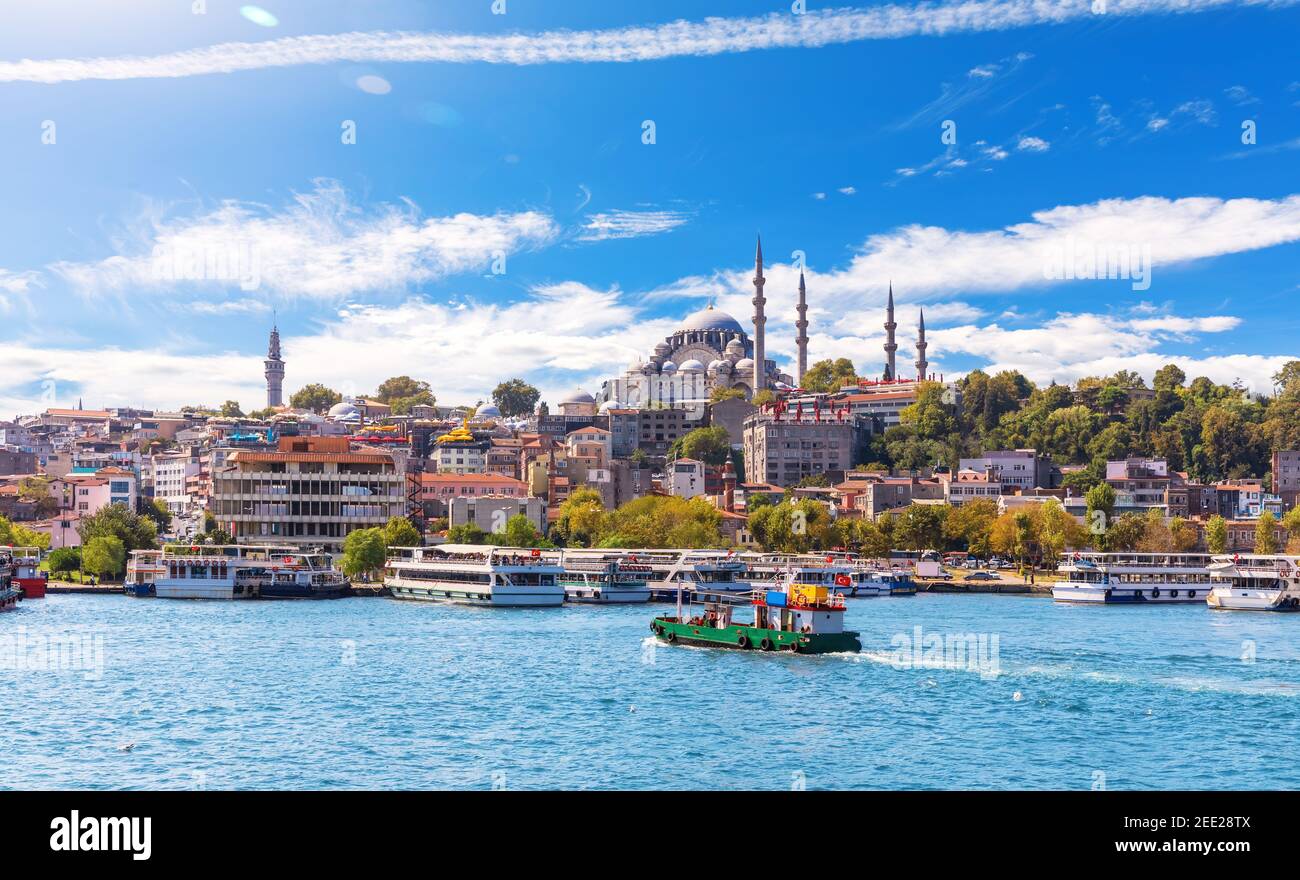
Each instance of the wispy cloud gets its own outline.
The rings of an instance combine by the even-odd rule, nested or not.
[[[856,9],[842,9],[742,18],[718,18],[592,31],[557,30],[536,33],[464,34],[429,32],[377,32],[303,36],[258,42],[238,42],[160,55],[12,61],[0,63],[0,82],[60,83],[68,81],[178,77],[323,63],[411,62],[527,64],[590,62],[637,62],[684,56],[705,56],[774,48],[815,47],[861,41],[1001,30],[1082,20],[1094,17],[1093,4],[1076,0],[969,0]],[[1298,0],[1111,0],[1105,7],[1106,18],[1189,13],[1236,7],[1274,7],[1294,5]]]
[[[146,231],[119,245],[119,253],[97,262],[59,262],[49,269],[84,295],[197,291],[257,290],[282,296],[339,300],[364,292],[394,292],[463,272],[481,270],[503,256],[546,245],[558,238],[560,227],[550,216],[533,211],[482,216],[465,213],[440,217],[425,217],[412,202],[361,209],[335,181],[318,180],[310,192],[297,194],[290,204],[278,210],[230,200],[205,213],[169,220],[153,220]]]
[[[1034,136],[1024,136],[1019,139],[1017,146],[1018,150],[1024,152],[1047,152],[1050,148],[1050,143],[1044,139]]]
[[[616,210],[588,215],[579,236],[581,241],[600,241],[612,239],[623,239],[663,234],[688,223],[692,215],[684,211],[663,210],[641,211]]]

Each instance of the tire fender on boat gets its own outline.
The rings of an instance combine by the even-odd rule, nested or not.
[[[764,651],[768,651],[772,650],[773,644],[770,638],[764,637],[760,644],[760,648]]]
[[[750,641],[748,637],[743,633],[741,633],[738,638],[737,643],[738,646],[743,649],[747,649],[750,645]]]
[[[676,641],[676,633],[669,631],[665,637],[667,641],[671,643]]]

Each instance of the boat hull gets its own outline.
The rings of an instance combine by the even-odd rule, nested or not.
[[[287,585],[279,584],[263,586],[259,592],[259,599],[279,599],[283,600],[300,599],[310,600],[319,599],[332,599],[345,597],[350,593],[350,586],[346,583],[322,587],[316,587],[308,585]]]
[[[1065,603],[1086,604],[1200,604],[1205,602],[1210,589],[1206,586],[1194,586],[1171,584],[1163,586],[1137,587],[1093,584],[1077,585],[1066,583],[1054,585],[1052,592],[1054,600]]]
[[[429,582],[414,584],[390,577],[384,581],[392,598],[405,600],[498,607],[558,607],[564,603],[565,595],[563,589],[523,590],[483,585],[466,588],[458,584]]]
[[[839,633],[806,634],[735,624],[722,628],[699,626],[659,617],[650,624],[657,639],[670,644],[750,650],[781,651],[806,654],[857,652],[862,649],[857,632],[847,631]]]
[[[15,589],[2,589],[0,592],[0,612],[14,610],[22,597],[20,593]]]
[[[35,577],[31,578],[13,578],[13,585],[21,590],[25,599],[35,599],[44,598],[46,594],[46,579],[42,577]]]
[[[1296,597],[1282,597],[1276,591],[1240,590],[1235,591],[1223,589],[1215,589],[1206,599],[1210,608],[1220,610],[1262,611],[1292,613],[1300,611],[1300,602],[1292,604]]]
[[[211,584],[205,584],[195,581],[191,581],[184,584],[168,584],[161,582],[155,582],[155,597],[162,599],[193,599],[216,600],[231,600],[235,598],[233,585],[218,582]]]
[[[648,588],[641,590],[634,589],[616,590],[566,587],[566,601],[575,603],[594,604],[644,604],[649,602],[651,598],[651,592]]]

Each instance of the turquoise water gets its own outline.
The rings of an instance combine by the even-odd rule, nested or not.
[[[27,602],[0,622],[0,788],[341,788],[963,788],[1298,788],[1300,776],[1289,750],[1300,732],[1300,615],[1214,613],[1203,607],[1086,608],[1021,597],[924,595],[913,598],[850,600],[849,624],[863,634],[863,654],[809,657],[661,646],[648,637],[653,606],[538,610],[475,609],[361,598],[328,602],[189,602],[72,595]],[[932,656],[919,666],[900,663],[895,639],[914,639],[918,625],[924,634],[986,636],[983,672]],[[84,634],[87,650],[53,670],[15,657],[16,637]],[[95,672],[95,644],[102,647],[102,672]]]

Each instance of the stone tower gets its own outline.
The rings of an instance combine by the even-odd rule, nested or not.
[[[267,386],[267,407],[278,407],[283,405],[283,381],[285,373],[285,365],[281,357],[280,340],[277,326],[273,325],[269,341],[268,355],[264,363]]]
[[[895,319],[894,301],[892,291],[892,282],[890,282],[887,304],[887,315],[884,327],[886,331],[886,342],[884,346],[886,357],[885,369],[883,378],[887,380],[893,380],[897,378],[896,367],[896,352],[898,347],[895,337],[896,324]]]
[[[764,295],[765,279],[763,275],[763,261],[760,235],[758,239],[755,262],[755,275],[753,281],[756,293],[752,301],[755,308],[754,317],[753,362],[754,360],[752,389],[754,395],[766,387],[765,360],[765,321],[764,306],[766,302]]]
[[[925,337],[925,330],[923,308],[920,313],[918,340],[916,346],[918,361],[917,359],[916,365],[918,372],[917,377],[919,381],[923,381],[927,379],[928,373],[928,363],[926,356],[927,343]]]
[[[797,366],[796,385],[801,386],[807,369],[807,348],[808,338],[807,333],[808,323],[806,315],[807,310],[805,281],[803,272],[801,269],[799,282],[797,311],[798,315],[796,326],[798,333],[796,340],[798,353],[797,358]]]

